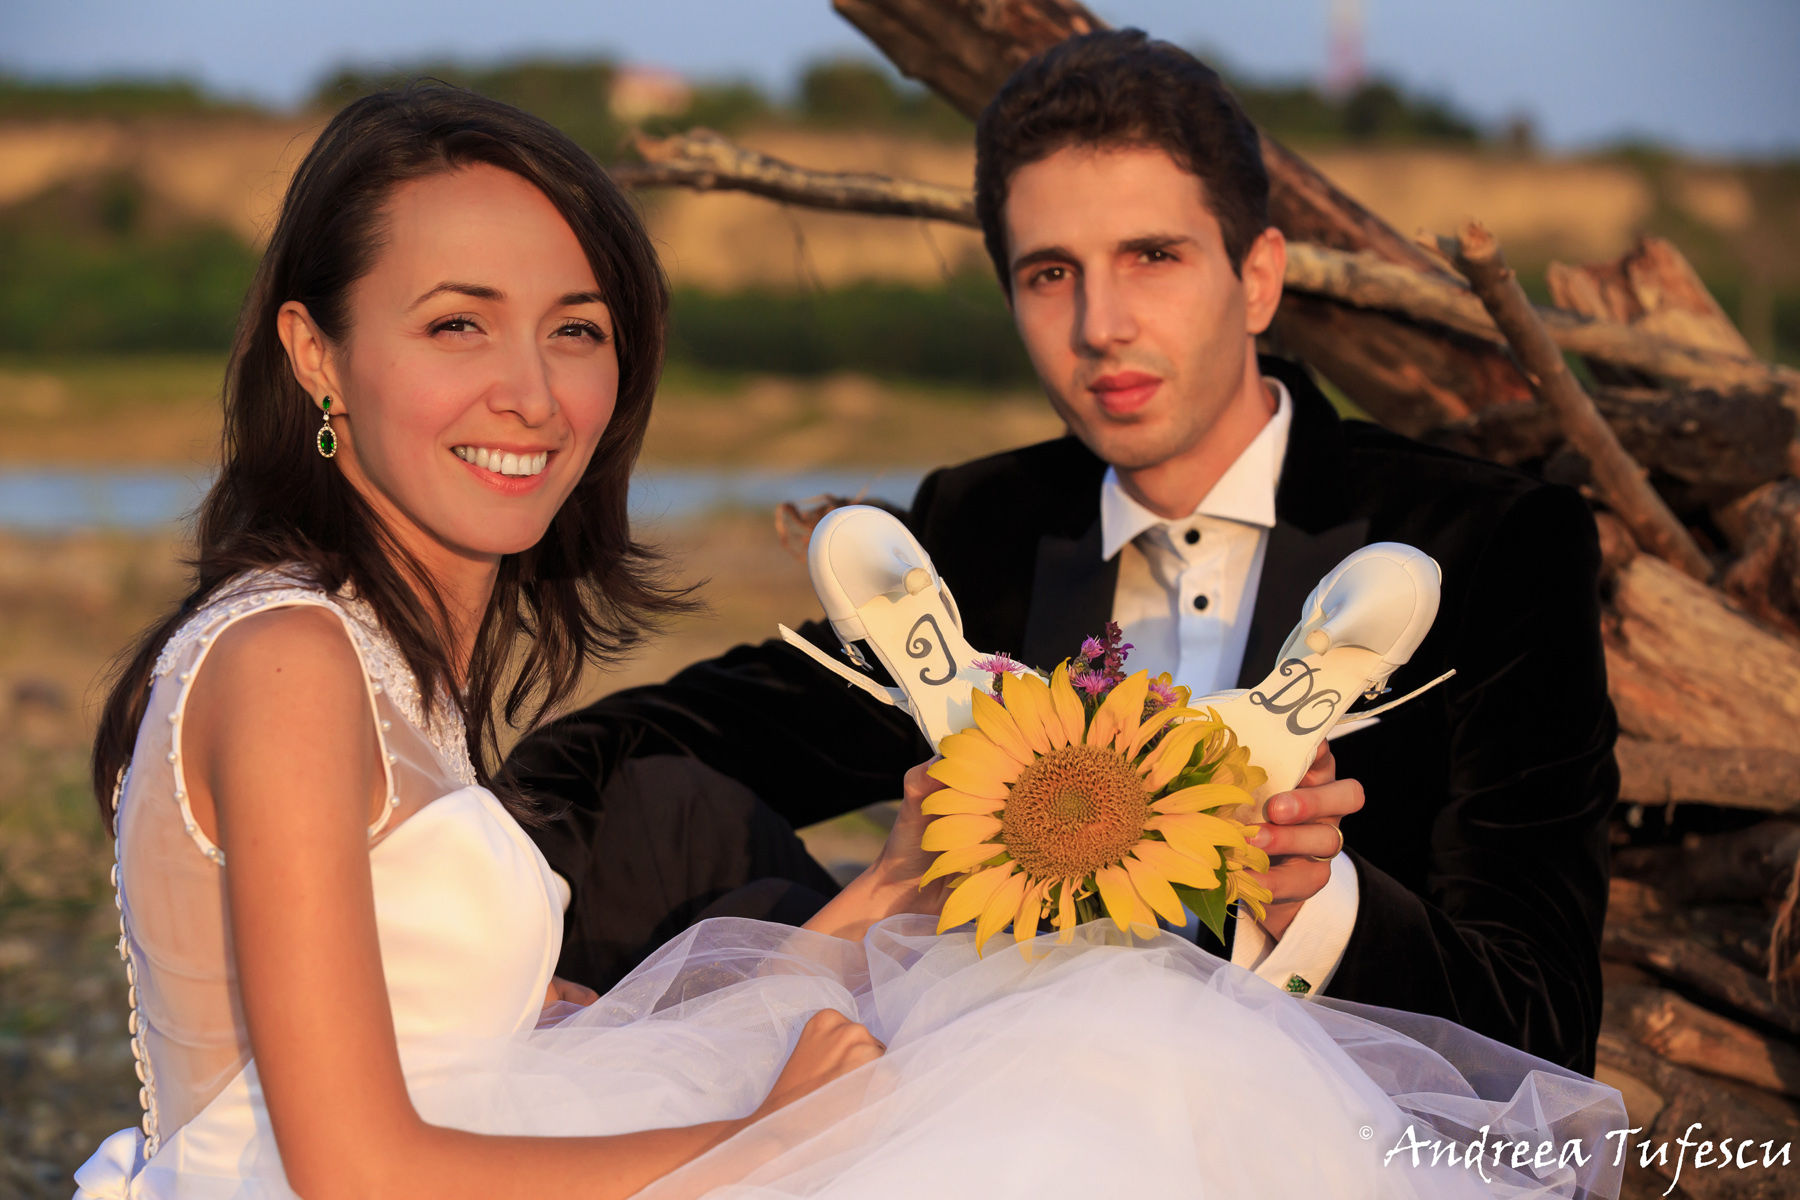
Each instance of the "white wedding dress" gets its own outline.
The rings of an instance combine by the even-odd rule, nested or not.
[[[808,1016],[830,1006],[864,1023],[889,1047],[886,1057],[810,1095],[647,1188],[644,1197],[1032,1197],[1305,1197],[1616,1196],[1620,1180],[1604,1133],[1627,1125],[1617,1092],[1437,1020],[1297,999],[1169,934],[1128,946],[1107,925],[1083,926],[1070,946],[1042,937],[1025,957],[1005,938],[979,958],[966,931],[937,938],[929,917],[891,918],[859,943],[748,920],[707,921],[666,945],[591,1008],[540,1009],[558,955],[567,888],[494,796],[475,784],[459,728],[432,721],[402,660],[363,606],[263,574],[199,609],[162,653],[117,817],[122,948],[133,983],[130,1022],[143,1081],[144,1126],[115,1133],[77,1173],[78,1199],[290,1197],[236,996],[221,854],[195,825],[186,804],[180,735],[185,699],[213,641],[228,625],[280,605],[317,605],[338,613],[363,662],[389,774],[389,809],[369,834],[379,940],[410,1097],[425,1120],[479,1132],[548,1135],[610,1134],[746,1115],[762,1101]],[[1419,1139],[1554,1142],[1578,1142],[1586,1163],[1517,1171],[1486,1153],[1477,1168],[1389,1154],[1413,1126]]]

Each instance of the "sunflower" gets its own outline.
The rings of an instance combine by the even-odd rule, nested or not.
[[[1159,917],[1184,924],[1184,901],[1219,931],[1227,904],[1240,900],[1260,916],[1271,895],[1245,872],[1268,869],[1267,855],[1246,842],[1257,830],[1235,818],[1265,777],[1215,711],[1186,707],[1187,692],[1141,670],[1084,701],[1065,661],[1047,682],[1028,672],[1001,676],[999,699],[979,689],[972,694],[974,726],[944,738],[929,774],[947,786],[925,798],[923,812],[935,818],[924,832],[923,849],[939,854],[922,882],[949,876],[953,887],[940,916],[939,932],[975,920],[977,950],[1009,923],[1021,944],[1035,936],[1041,920],[1049,918],[1067,942],[1076,924],[1109,916],[1124,933],[1154,934]]]

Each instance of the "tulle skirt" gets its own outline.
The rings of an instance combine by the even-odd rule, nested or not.
[[[1024,949],[998,938],[978,957],[969,933],[934,936],[930,918],[901,917],[879,924],[861,944],[749,920],[708,920],[670,943],[593,1006],[551,1013],[543,1026],[508,1039],[445,1039],[401,1048],[412,1098],[425,1120],[478,1132],[539,1135],[610,1134],[744,1116],[760,1105],[808,1017],[827,1006],[865,1024],[889,1048],[885,1057],[803,1098],[646,1189],[642,1197],[833,1197],[917,1200],[1135,1196],[1312,1197],[1617,1196],[1621,1176],[1605,1134],[1627,1126],[1617,1091],[1437,1019],[1292,996],[1170,934],[1129,945],[1107,922],[1081,927],[1067,946],[1046,935]],[[186,1154],[177,1177],[150,1161],[131,1190],[136,1195],[288,1195],[271,1142],[234,1153],[218,1168],[240,1184],[214,1189],[202,1177],[214,1169]],[[266,1117],[257,1112],[255,1139],[267,1139]]]

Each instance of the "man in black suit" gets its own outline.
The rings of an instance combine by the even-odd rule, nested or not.
[[[1453,680],[1338,742],[1302,788],[1271,800],[1264,835],[1277,903],[1262,924],[1240,916],[1227,955],[1290,989],[1442,1016],[1551,1060],[1591,1071],[1601,1003],[1598,946],[1607,888],[1605,821],[1618,789],[1599,629],[1596,529],[1580,496],[1338,416],[1303,369],[1254,352],[1279,302],[1285,248],[1270,220],[1257,134],[1215,74],[1178,49],[1129,31],[1076,38],[1023,66],[981,116],[976,200],[987,242],[1034,365],[1071,436],[931,474],[919,489],[908,521],[957,596],[971,644],[1051,666],[1112,618],[1156,650],[1133,665],[1174,669],[1198,693],[1261,681],[1316,581],[1354,548],[1379,540],[1416,545],[1443,566],[1443,599],[1434,629],[1390,684],[1397,696],[1454,668]],[[831,886],[791,829],[897,793],[900,774],[930,752],[908,720],[836,681],[773,640],[692,666],[665,684],[618,693],[531,736],[515,752],[511,770],[528,786],[570,801],[571,811],[537,836],[575,889],[561,974],[600,987],[694,918],[730,912],[800,920]],[[802,632],[835,651],[830,629],[815,623]]]

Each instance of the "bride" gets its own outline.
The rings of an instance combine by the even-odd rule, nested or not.
[[[908,775],[902,814],[880,859],[802,929],[723,919],[689,929],[601,998],[553,978],[568,890],[520,829],[535,811],[489,778],[498,708],[518,720],[567,698],[584,661],[607,658],[678,602],[628,531],[626,495],[662,359],[667,290],[636,211],[590,158],[544,122],[469,93],[432,87],[360,99],[331,121],[294,178],[247,304],[227,377],[224,466],[201,511],[195,589],[137,648],[108,700],[95,751],[95,779],[116,835],[121,932],[144,1122],[109,1138],[76,1175],[80,1197],[910,1196],[1237,1195],[1301,1196],[1616,1195],[1606,1132],[1625,1123],[1613,1091],[1431,1019],[1296,1000],[1169,934],[1129,946],[1103,926],[980,958],[967,931],[934,936],[941,883],[920,889],[923,770]]]

